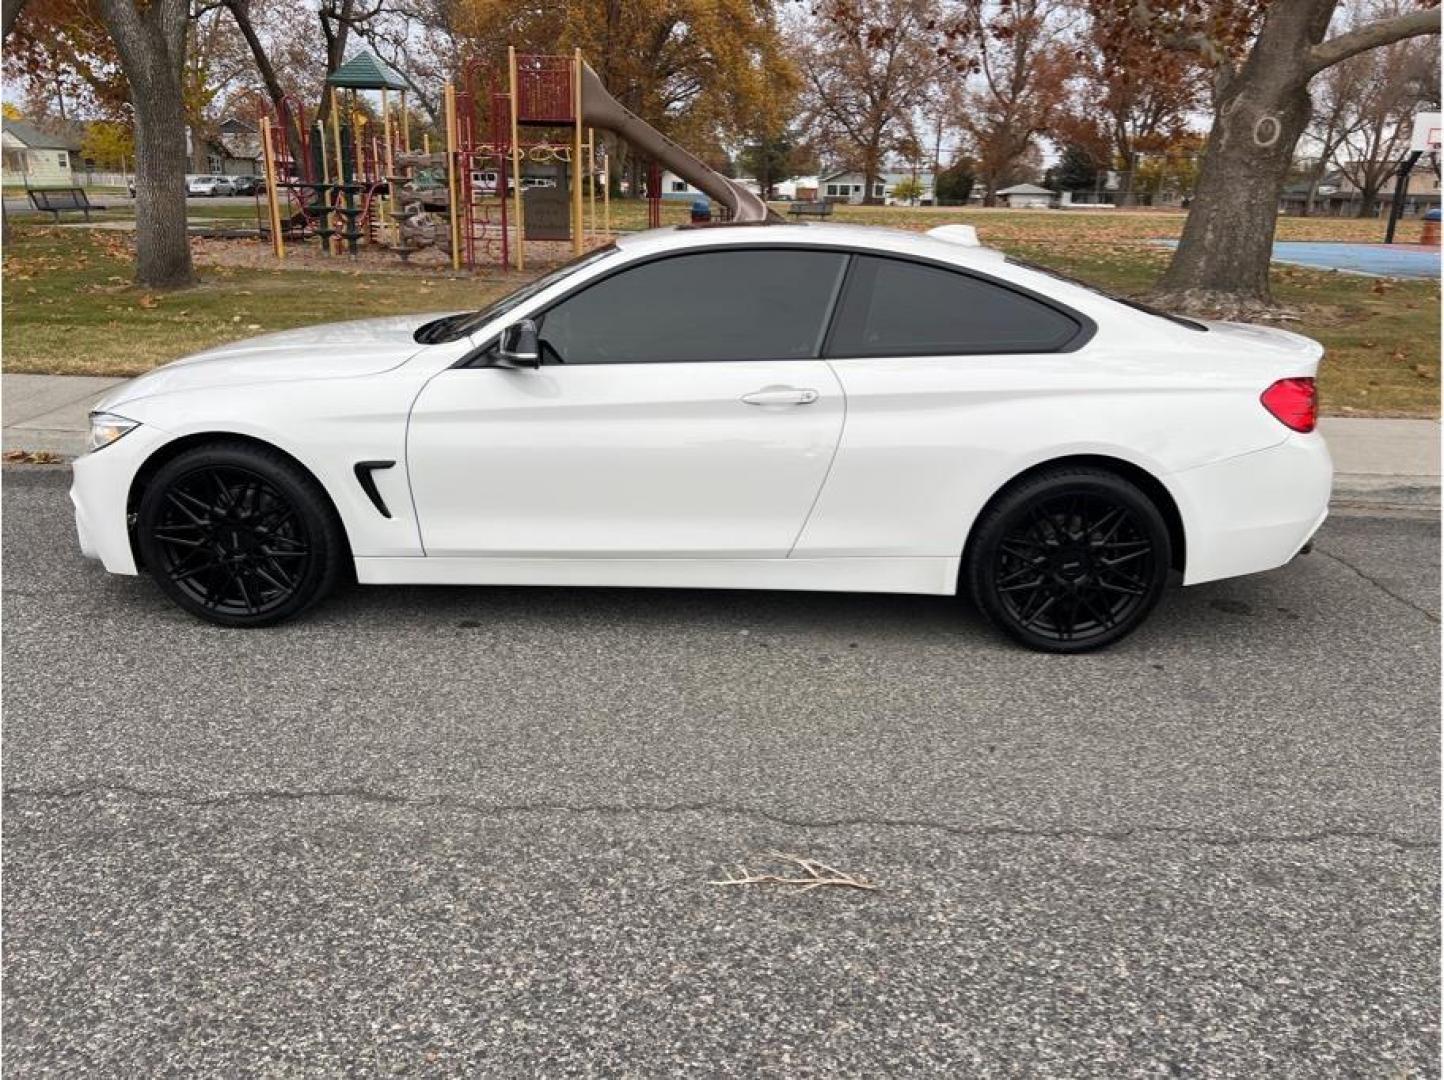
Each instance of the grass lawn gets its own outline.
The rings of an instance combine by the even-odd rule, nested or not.
[[[3,338],[5,371],[132,375],[202,347],[271,330],[361,316],[476,307],[514,287],[530,275],[493,271],[466,278],[424,269],[407,274],[362,271],[202,266],[202,286],[177,294],[149,294],[130,285],[130,236],[114,231],[43,227],[16,222],[15,237],[4,253]],[[1273,271],[1275,296],[1301,316],[1290,328],[1318,339],[1329,349],[1321,374],[1322,405],[1328,413],[1439,416],[1439,282],[1393,281],[1280,266]],[[976,225],[985,243],[1126,294],[1142,294],[1166,265],[1168,252],[1148,242],[1179,235],[1182,213],[1022,211],[840,207],[836,220],[920,229],[958,220]],[[1325,218],[1280,220],[1279,238],[1378,241],[1380,222]],[[613,203],[613,224],[620,229],[645,227],[645,206],[637,201]],[[250,206],[191,208],[221,220],[252,215]],[[688,205],[665,203],[662,218],[668,224],[686,221]]]
[[[117,231],[17,226],[3,256],[3,326],[0,331],[5,371],[89,375],[133,375],[205,347],[271,330],[366,316],[475,308],[511,289],[523,280],[518,274],[471,278],[334,271],[283,271],[223,267],[203,268],[201,286],[178,293],[153,293],[133,287],[129,235]]]

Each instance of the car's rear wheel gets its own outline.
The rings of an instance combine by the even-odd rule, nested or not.
[[[1171,559],[1169,530],[1157,507],[1137,486],[1106,470],[1080,467],[1049,470],[1028,478],[1001,494],[977,524],[964,572],[974,601],[992,623],[1019,642],[1039,651],[1077,653],[1107,646],[1136,629],[1156,606],[1166,585]]]
[[[216,443],[187,450],[162,466],[145,489],[138,511],[137,540],[144,563],[164,592],[182,608],[212,622],[230,627],[263,627],[294,618],[334,588],[346,553],[345,537],[328,499],[313,479],[289,458],[265,447],[239,443]]]

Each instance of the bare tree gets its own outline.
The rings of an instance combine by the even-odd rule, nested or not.
[[[1376,215],[1380,194],[1398,168],[1411,140],[1413,115],[1426,105],[1438,104],[1438,54],[1431,44],[1412,39],[1396,42],[1347,61],[1356,67],[1357,89],[1346,98],[1345,122],[1332,152],[1334,163],[1360,194],[1359,217]]]
[[[1369,54],[1361,54],[1334,66],[1321,75],[1315,84],[1313,96],[1314,106],[1307,134],[1313,145],[1305,172],[1308,186],[1302,214],[1306,217],[1314,212],[1320,184],[1334,160],[1334,156],[1359,124],[1359,103],[1372,59]]]
[[[1191,210],[1178,248],[1154,292],[1159,303],[1176,309],[1221,312],[1238,317],[1267,313],[1273,306],[1268,274],[1280,193],[1292,165],[1295,148],[1311,117],[1309,83],[1320,73],[1359,54],[1412,37],[1440,34],[1439,10],[1426,8],[1372,21],[1329,37],[1328,30],[1339,0],[1275,0],[1266,4],[1236,0],[1093,0],[1116,25],[1145,29],[1161,47],[1195,52],[1212,69],[1214,117]]]
[[[932,44],[938,14],[929,0],[881,0],[866,7],[833,12],[808,24],[797,36],[798,62],[803,81],[802,106],[804,122],[814,129],[819,147],[836,160],[845,162],[865,174],[865,203],[877,202],[873,189],[887,154],[911,135],[914,116],[934,89],[940,68],[939,54]]]
[[[189,18],[188,0],[98,0],[102,16],[112,36],[131,92],[136,137],[136,281],[141,284],[162,289],[193,285],[195,279],[187,232],[185,177],[186,153],[186,114],[182,91]]]

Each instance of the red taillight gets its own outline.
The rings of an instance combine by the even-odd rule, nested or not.
[[[1316,425],[1317,407],[1315,379],[1298,377],[1282,379],[1272,384],[1261,396],[1261,402],[1268,411],[1283,424],[1296,431],[1306,433],[1313,431]]]

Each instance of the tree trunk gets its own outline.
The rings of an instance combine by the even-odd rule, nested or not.
[[[1160,305],[1177,310],[1220,313],[1228,317],[1245,317],[1274,307],[1269,285],[1269,266],[1281,195],[1298,140],[1309,120],[1311,104],[1306,86],[1311,74],[1306,51],[1323,37],[1333,5],[1300,0],[1281,0],[1271,6],[1264,25],[1243,69],[1233,76],[1221,75],[1213,125],[1208,137],[1195,194],[1179,246],[1152,295]]]
[[[863,205],[874,205],[877,201],[874,197],[874,189],[878,173],[881,155],[879,150],[872,148],[865,155],[863,172],[864,178]]]
[[[195,283],[187,229],[185,175],[186,170],[185,115],[177,83],[175,96],[142,94],[132,83],[136,150],[135,199],[137,244],[136,280],[140,284],[158,288],[181,288]]]
[[[1360,26],[1323,40],[1338,0],[1276,0],[1265,6],[1264,22],[1241,69],[1236,74],[1228,60],[1221,61],[1215,76],[1215,119],[1208,137],[1196,192],[1178,249],[1152,295],[1161,306],[1238,317],[1269,313],[1275,308],[1269,288],[1269,265],[1280,197],[1297,142],[1310,116],[1309,81],[1314,75],[1359,53],[1413,36],[1439,33],[1439,9],[1417,9]]]
[[[181,86],[189,9],[186,0],[152,0],[141,9],[131,0],[100,0],[102,16],[115,42],[121,65],[131,89],[136,141],[136,282],[152,288],[178,288],[194,284],[195,279],[187,231],[185,177],[186,155],[186,120]]]

